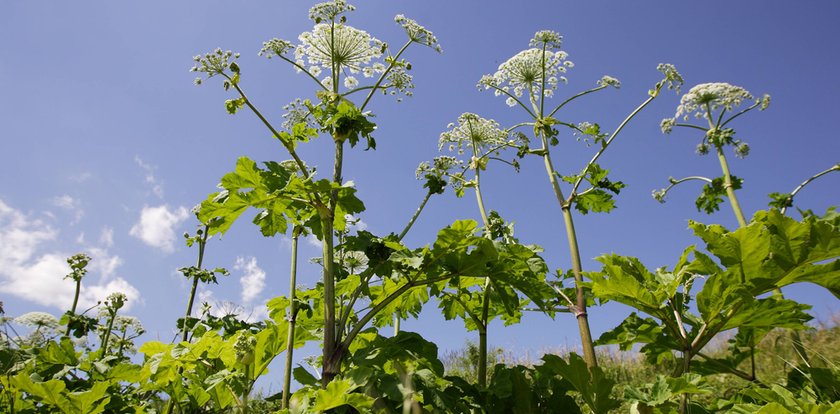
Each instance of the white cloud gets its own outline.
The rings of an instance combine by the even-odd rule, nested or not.
[[[114,276],[118,267],[124,263],[119,256],[109,254],[109,252],[105,249],[94,247],[89,247],[86,249],[93,260],[92,260],[88,266],[88,270],[101,274],[102,280],[108,280]]]
[[[236,260],[234,267],[235,270],[245,272],[239,281],[242,287],[241,298],[244,303],[249,304],[261,294],[265,286],[266,273],[258,266],[256,258],[252,256],[247,258],[239,256]]]
[[[166,204],[161,206],[153,207],[144,206],[141,212],[139,220],[130,230],[129,234],[140,239],[148,245],[162,250],[166,252],[172,252],[174,249],[174,243],[176,239],[176,227],[186,220],[189,214],[188,210],[182,206],[171,210]]]
[[[139,156],[135,156],[134,160],[136,164],[142,168],[146,172],[145,179],[146,183],[152,187],[152,191],[158,198],[163,198],[163,185],[157,179],[154,173],[157,167],[145,163]]]
[[[112,247],[114,243],[113,238],[113,228],[109,227],[104,227],[100,234],[99,243],[103,245],[104,247],[108,248]]]
[[[0,281],[0,292],[10,294],[46,306],[54,307],[60,310],[68,310],[72,304],[75,287],[73,282],[62,278],[71,271],[65,259],[72,254],[55,251],[44,252],[44,244],[58,239],[58,231],[39,220],[30,218],[19,211],[12,208],[0,200]],[[133,304],[139,301],[139,291],[125,280],[114,275],[116,269],[122,262],[118,256],[112,256],[102,249],[91,248],[90,252],[93,259],[83,283],[83,287],[79,300],[79,308],[86,308],[94,305],[112,292],[119,291],[126,294],[129,299],[125,309],[130,309]]]
[[[305,241],[310,245],[317,248],[321,249],[323,248],[323,244],[322,243],[316,236],[312,234],[309,234],[305,236]]]
[[[79,222],[84,215],[84,211],[81,205],[81,201],[67,194],[55,197],[52,198],[51,203],[55,206],[68,211],[72,212],[74,214],[74,218],[71,224],[75,224]]]

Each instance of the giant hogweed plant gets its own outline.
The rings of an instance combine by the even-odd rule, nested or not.
[[[620,88],[620,82],[609,75],[598,80],[595,87],[569,96],[555,105],[552,100],[559,85],[567,83],[566,72],[575,66],[561,48],[562,38],[557,32],[545,30],[536,33],[529,43],[530,47],[518,53],[500,65],[495,73],[483,76],[478,83],[479,90],[493,91],[496,96],[504,97],[507,105],[524,113],[526,119],[508,130],[520,137],[519,157],[536,156],[544,163],[551,190],[559,205],[569,247],[572,266],[567,276],[574,281],[571,289],[554,286],[578,322],[584,359],[590,368],[598,366],[588,319],[587,307],[592,301],[587,295],[577,233],[574,224],[573,208],[581,214],[611,211],[615,206],[613,195],[618,194],[625,185],[608,177],[609,170],[603,168],[596,162],[632,118],[657,97],[664,86],[678,90],[683,80],[672,64],[660,64],[658,68],[664,76],[649,93],[649,97],[626,117],[612,133],[603,132],[598,123],[564,121],[560,118],[561,110],[568,104],[582,97],[611,87]],[[552,148],[560,144],[561,132],[561,128],[571,136],[581,137],[597,146],[598,150],[579,172],[566,175],[559,172],[552,157]],[[531,139],[520,129],[531,127]],[[565,183],[571,188],[563,189]]]
[[[625,350],[634,344],[643,343],[641,350],[652,363],[670,363],[674,368],[673,375],[682,381],[660,379],[660,388],[671,389],[665,398],[656,397],[648,390],[628,389],[625,396],[642,409],[678,409],[682,413],[690,408],[689,395],[704,392],[698,374],[730,374],[748,381],[761,383],[756,376],[755,349],[757,343],[774,328],[804,329],[811,318],[805,311],[811,307],[784,298],[780,288],[796,283],[809,282],[825,287],[836,296],[840,295],[837,276],[840,269],[840,233],[835,216],[830,213],[822,218],[810,215],[799,221],[784,216],[784,210],[798,191],[812,180],[831,171],[827,170],[808,180],[790,194],[777,198],[783,201],[782,210],[759,211],[748,224],[735,193],[743,181],[731,173],[724,151],[725,147],[732,146],[739,157],[747,156],[750,146],[735,137],[735,131],[728,125],[732,120],[754,109],[767,109],[770,99],[768,95],[756,100],[743,88],[723,83],[696,85],[683,96],[674,118],[666,118],[661,122],[662,131],[669,134],[675,126],[704,131],[697,151],[700,155],[715,151],[723,176],[714,179],[700,176],[671,179],[668,187],[654,192],[654,197],[662,203],[667,193],[678,184],[698,180],[706,183],[696,202],[697,209],[709,213],[717,211],[724,197],[728,199],[740,227],[733,233],[718,225],[708,226],[692,221],[689,226],[703,242],[711,256],[698,251],[693,246],[686,249],[672,270],[664,267],[649,272],[638,259],[614,255],[598,257],[604,266],[602,271],[590,273],[592,291],[597,297],[627,304],[643,314],[633,313],[617,328],[602,335],[597,344],[618,344]],[[729,355],[722,358],[709,356],[703,349],[717,334],[728,331],[736,332],[730,342]],[[807,354],[795,336],[793,344],[807,365]],[[707,122],[709,127],[687,123],[690,115]],[[752,100],[752,104],[739,111],[739,105]],[[670,401],[680,395],[679,405]],[[694,383],[692,387],[682,387],[687,383]]]
[[[454,155],[436,157],[431,164],[423,162],[418,169],[418,176],[428,171],[438,171],[440,176],[446,177],[457,196],[462,197],[467,189],[472,189],[475,194],[477,208],[483,225],[483,236],[493,241],[500,249],[516,254],[534,255],[542,251],[538,246],[526,246],[528,250],[516,251],[523,247],[513,235],[513,225],[505,222],[497,212],[488,210],[482,192],[481,176],[491,162],[496,161],[518,168],[515,158],[512,162],[501,158],[502,150],[518,148],[522,144],[516,135],[500,128],[497,122],[469,113],[464,113],[440,135],[439,150],[447,149]],[[459,278],[450,282],[446,289],[440,293],[438,303],[446,320],[458,317],[463,320],[467,329],[478,331],[478,388],[485,388],[487,379],[487,352],[489,323],[500,316],[508,325],[519,321],[523,307],[528,301],[520,298],[517,292],[521,292],[541,309],[547,309],[546,303],[554,294],[544,282],[546,270],[540,260],[534,260],[524,274],[520,272],[476,278]]]
[[[269,161],[260,166],[249,158],[240,158],[234,171],[222,177],[219,192],[213,194],[200,206],[199,219],[209,225],[208,234],[224,233],[247,208],[261,210],[253,220],[266,236],[284,233],[291,227],[300,226],[318,237],[323,244],[322,279],[313,290],[295,292],[293,300],[281,297],[269,302],[272,317],[278,326],[285,326],[286,318],[295,317],[297,330],[322,339],[320,386],[351,386],[346,377],[340,385],[331,385],[354,350],[353,343],[368,327],[392,324],[394,313],[401,317],[416,316],[429,297],[441,293],[450,281],[494,278],[527,280],[540,271],[542,261],[535,250],[514,243],[502,245],[479,235],[476,222],[460,221],[440,231],[432,247],[409,249],[399,242],[417,218],[416,213],[401,234],[379,237],[363,231],[347,236],[347,217],[361,213],[365,206],[355,195],[354,184],[342,181],[344,150],[365,139],[368,149],[375,149],[376,143],[372,135],[376,127],[366,109],[374,96],[381,93],[411,95],[410,63],[403,58],[403,54],[413,43],[440,49],[433,34],[415,22],[400,15],[395,18],[409,36],[406,42],[395,54],[383,43],[364,32],[347,25],[346,15],[353,7],[341,2],[318,4],[309,13],[316,27],[300,36],[300,46],[276,38],[265,43],[261,55],[286,61],[315,84],[317,101],[299,100],[290,104],[281,128],[275,127],[247,97],[244,91],[236,53],[218,50],[196,58],[195,71],[224,78],[223,86],[238,95],[225,103],[229,112],[234,113],[244,107],[249,108],[280,142],[292,160],[284,163]],[[297,154],[296,146],[322,135],[331,138],[334,144],[333,173],[331,179],[318,179]],[[431,195],[442,191],[441,178],[434,173],[426,174],[428,193],[417,213]],[[367,262],[364,268],[348,269],[342,266],[348,253],[362,255]],[[304,391],[294,400],[299,405],[320,397],[317,390]],[[305,315],[290,308],[292,303],[306,309]],[[371,80],[369,84],[361,84],[359,77]],[[352,101],[357,96],[362,97],[359,103]]]

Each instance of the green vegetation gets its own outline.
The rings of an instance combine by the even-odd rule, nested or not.
[[[660,79],[613,131],[604,131],[598,123],[565,119],[564,108],[579,98],[620,86],[617,79],[605,75],[591,88],[551,104],[572,65],[562,47],[559,33],[538,30],[527,48],[504,62],[494,74],[481,77],[478,86],[505,98],[524,117],[513,127],[467,112],[441,134],[439,145],[452,153],[421,164],[416,173],[428,191],[402,231],[383,234],[352,230],[348,223],[366,209],[353,183],[344,180],[345,160],[360,143],[375,151],[375,117],[367,107],[373,98],[410,96],[414,85],[407,53],[441,51],[436,36],[418,23],[399,14],[394,20],[408,35],[399,50],[346,23],[354,7],[338,0],[311,8],[312,30],[299,35],[300,45],[276,38],[264,43],[260,55],[291,65],[313,84],[314,96],[287,104],[282,123],[276,124],[246,94],[238,53],[218,49],[194,58],[197,85],[217,79],[231,96],[223,105],[229,114],[252,113],[277,142],[282,159],[258,162],[242,156],[195,211],[199,231],[185,242],[199,249],[196,265],[179,269],[192,285],[184,316],[176,321],[179,341],[134,343],[143,330],[138,321],[120,314],[127,297],[112,293],[99,306],[80,312],[76,302],[60,320],[40,312],[4,319],[0,345],[0,407],[4,412],[119,413],[393,412],[412,413],[582,413],[635,412],[840,413],[840,376],[837,325],[807,331],[809,306],[783,297],[780,289],[796,283],[813,283],[840,297],[840,215],[833,208],[821,216],[807,211],[800,220],[784,215],[797,192],[837,166],[816,174],[788,194],[774,193],[770,208],[747,219],[735,194],[743,182],[731,172],[725,149],[745,157],[750,150],[729,123],[752,110],[769,106],[769,96],[756,99],[743,88],[721,83],[697,85],[682,97],[675,116],[661,122],[664,133],[678,127],[702,132],[698,153],[716,153],[722,176],[671,179],[669,187],[654,194],[660,202],[676,184],[697,180],[706,183],[695,207],[710,213],[728,201],[741,227],[733,231],[716,224],[690,223],[698,244],[687,247],[672,267],[648,268],[638,259],[617,254],[600,255],[601,269],[583,269],[574,214],[607,213],[616,208],[615,198],[625,186],[597,162],[631,120],[665,90],[679,91],[684,79],[671,64],[659,64]],[[197,283],[213,283],[226,269],[204,269],[206,240],[230,231],[234,222],[250,215],[262,235],[293,234],[290,294],[268,300],[269,319],[256,323],[211,315],[205,306],[197,313],[194,304]],[[485,205],[481,179],[492,161],[514,168],[533,158],[543,163],[560,215],[544,214],[546,220],[563,220],[572,268],[550,272],[541,247],[515,238],[512,223]],[[535,308],[553,317],[562,311],[577,318],[582,354],[545,355],[537,361],[522,361],[488,347],[490,321],[519,324],[523,311]],[[419,248],[402,242],[432,197],[450,188],[460,196],[473,191],[481,221],[456,220]],[[398,327],[400,320],[417,316],[433,299],[446,319],[458,319],[478,335],[477,343],[441,362],[436,344]],[[297,239],[309,233],[322,242],[322,280],[314,287],[302,288],[296,284]],[[605,301],[621,302],[635,310],[619,326],[593,339],[588,323]],[[574,174],[560,174],[552,157],[570,135],[593,146],[594,154],[573,167]],[[333,150],[331,175],[321,179],[297,151],[315,139],[328,140]],[[279,356],[284,355],[283,392],[263,397],[255,385]],[[318,372],[292,366],[291,354],[306,343],[320,343],[322,352],[311,359]],[[68,258],[78,298],[90,258],[78,255]],[[614,249],[603,239],[601,253]],[[393,337],[380,334],[395,325]],[[614,349],[639,351],[625,356]],[[702,125],[687,123],[690,114]]]

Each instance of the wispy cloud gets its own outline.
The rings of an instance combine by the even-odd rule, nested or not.
[[[113,238],[114,233],[113,228],[109,227],[104,227],[100,234],[99,243],[103,245],[104,247],[108,248],[112,247],[114,243]]]
[[[51,203],[55,206],[73,213],[73,219],[71,224],[75,224],[79,222],[84,215],[84,211],[81,205],[81,201],[67,194],[51,198]]]
[[[146,163],[138,156],[135,156],[134,160],[136,164],[142,168],[145,172],[145,182],[150,185],[153,193],[158,197],[162,199],[164,194],[163,187],[162,183],[159,181],[155,175],[155,171],[157,167]]]
[[[241,295],[242,300],[245,304],[249,304],[261,294],[265,286],[266,273],[258,266],[256,258],[252,256],[247,258],[239,256],[236,260],[234,267],[235,270],[240,271],[244,273],[240,279],[240,283],[242,288]]]
[[[170,252],[174,251],[174,243],[176,239],[176,228],[188,217],[189,213],[187,209],[183,206],[171,209],[167,204],[155,207],[144,206],[141,211],[139,221],[130,229],[129,234],[138,238],[148,245],[162,250],[165,252]]]
[[[72,174],[67,177],[70,181],[77,183],[83,183],[93,178],[93,174],[89,172],[81,172],[76,174]]]
[[[69,309],[72,303],[75,287],[72,282],[61,279],[71,271],[65,259],[73,253],[46,251],[45,245],[58,238],[59,231],[39,220],[34,219],[0,201],[0,282],[0,292],[10,294],[46,306],[50,306],[62,310]],[[140,299],[139,291],[124,279],[115,276],[115,272],[122,262],[120,258],[100,248],[90,248],[89,252],[93,260],[89,268],[79,300],[79,307],[91,307],[111,293],[118,291],[126,294],[129,299],[125,309],[129,308]]]

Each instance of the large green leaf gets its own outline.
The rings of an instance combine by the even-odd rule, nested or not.
[[[612,398],[610,394],[615,385],[614,381],[608,378],[599,367],[588,368],[583,358],[574,353],[570,353],[568,362],[555,355],[543,355],[543,366],[556,372],[566,380],[579,392],[581,397],[594,414],[606,413],[620,405],[619,401]]]
[[[749,225],[729,233],[719,225],[708,226],[694,222],[689,225],[707,245],[707,249],[727,268],[719,284],[742,283],[749,289],[749,293],[756,296],[793,283],[810,282],[823,286],[840,299],[840,230],[832,221],[811,217],[798,221],[772,210],[758,212]]]

